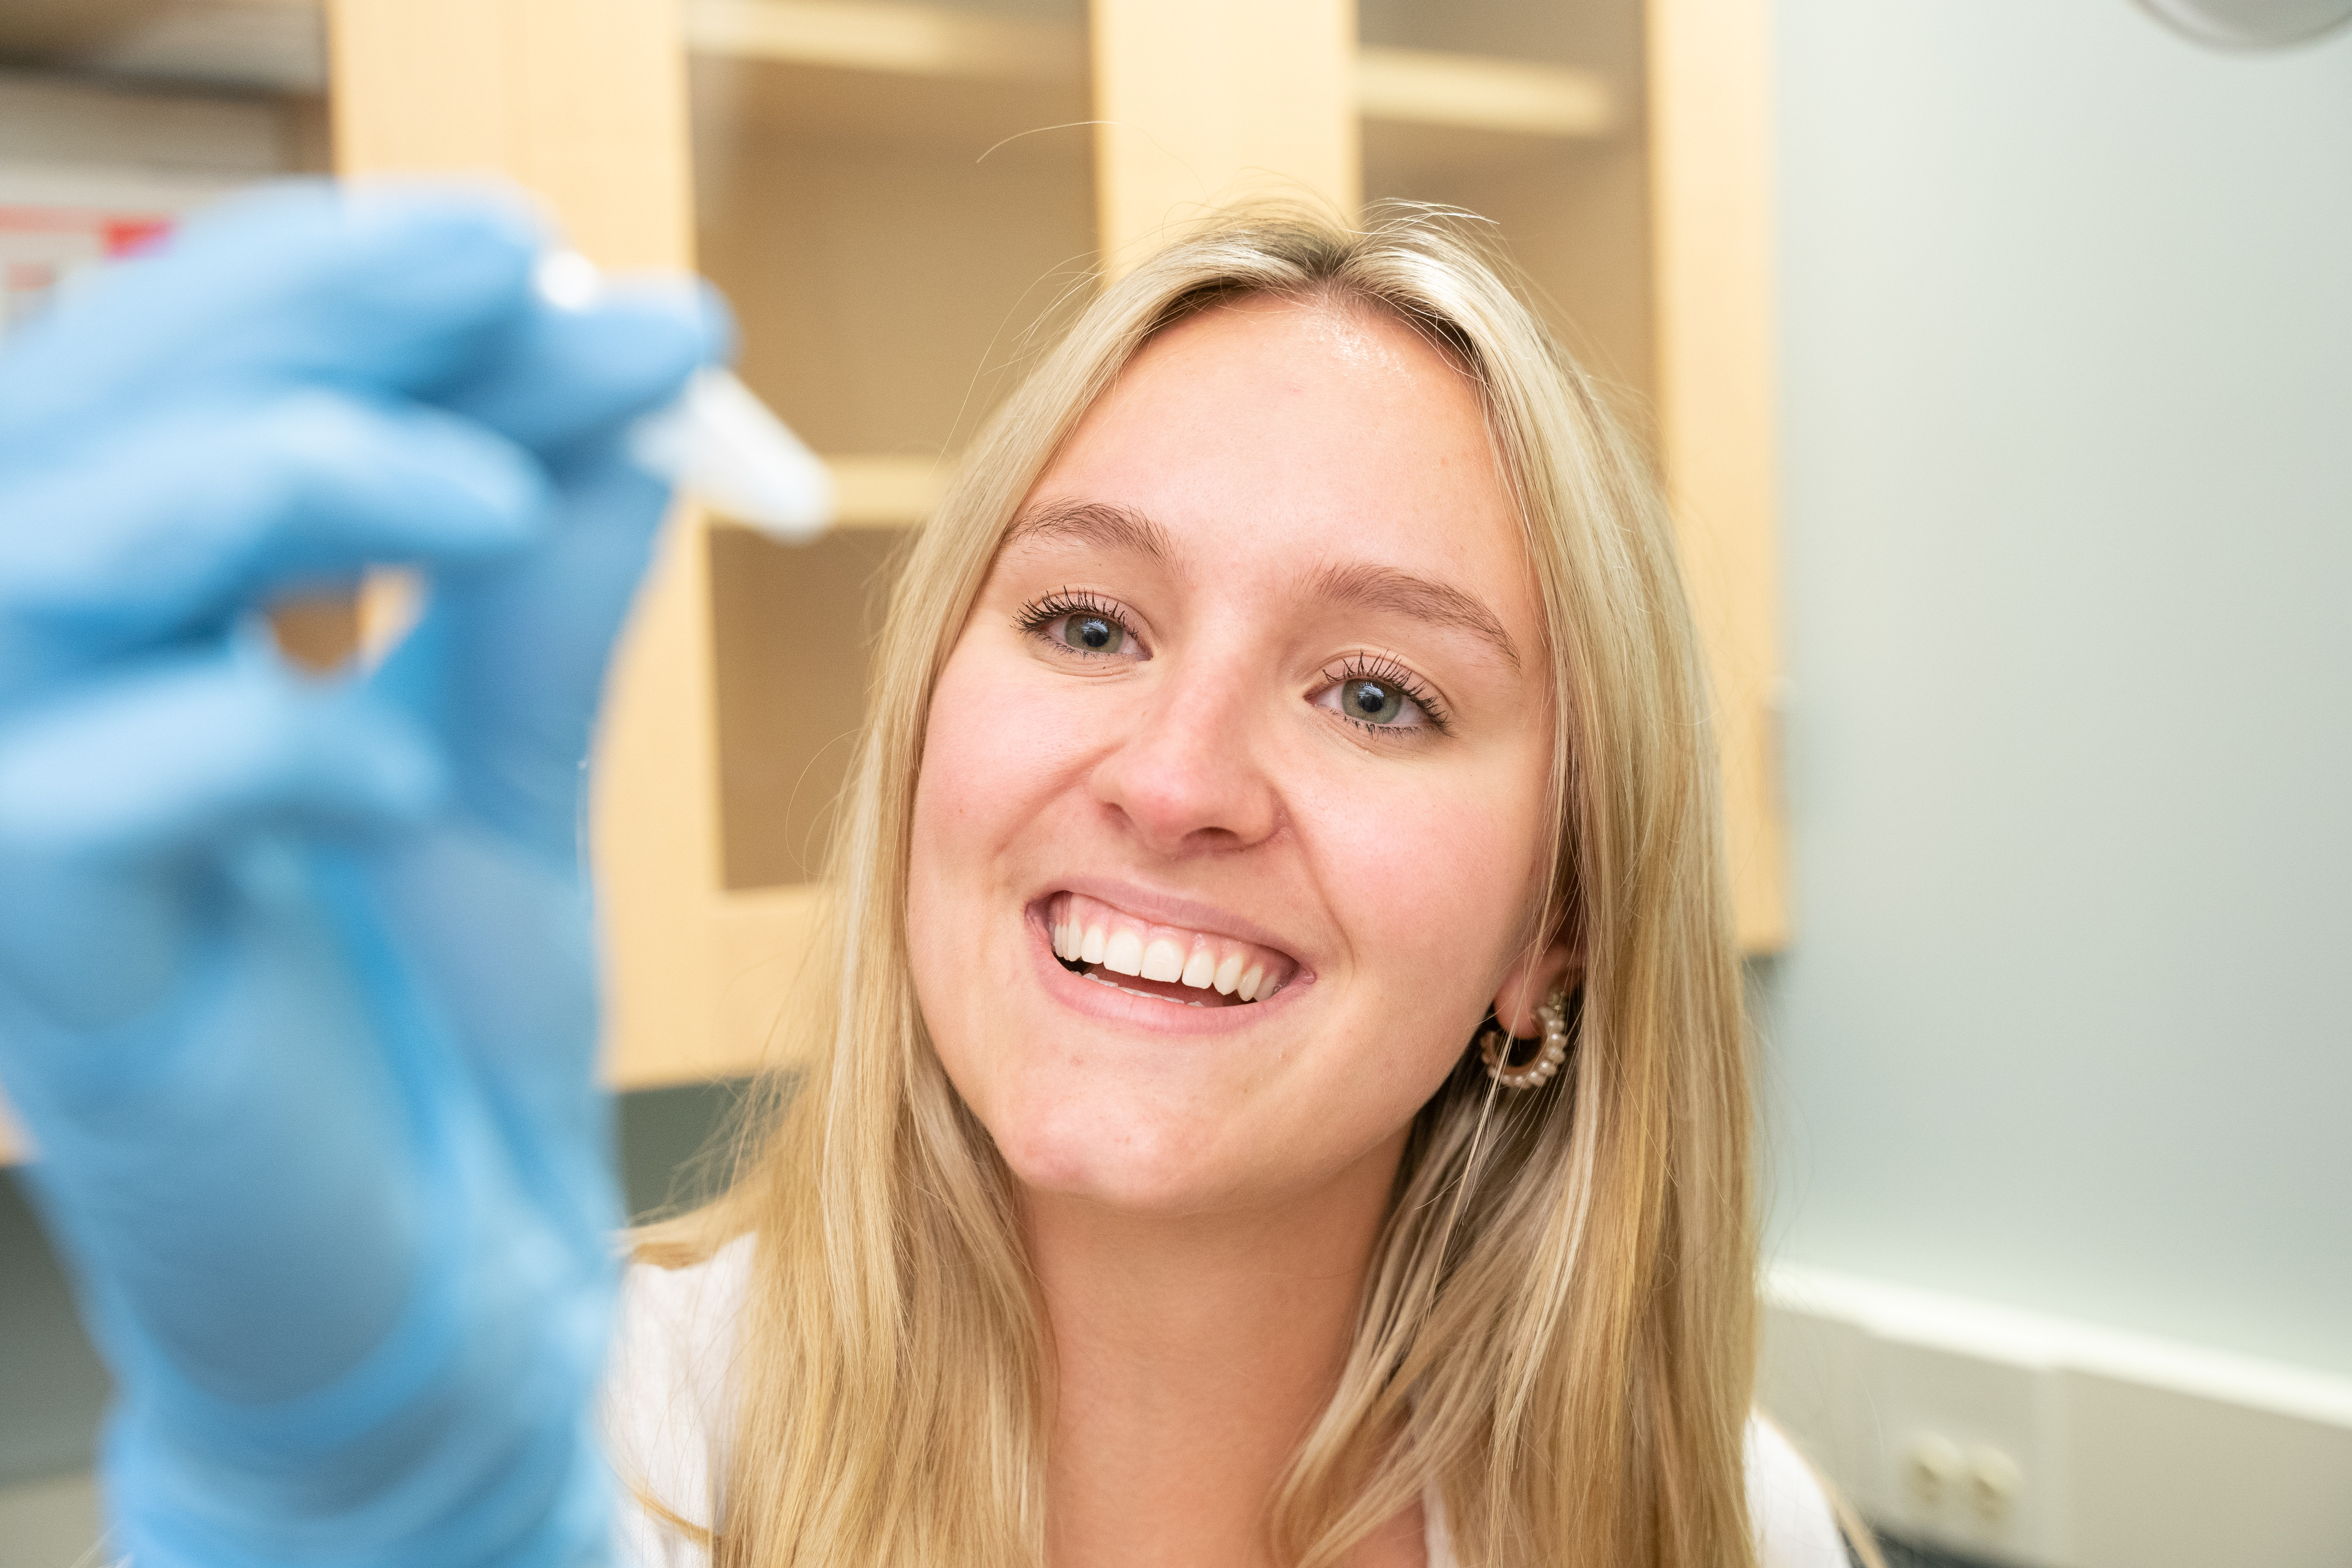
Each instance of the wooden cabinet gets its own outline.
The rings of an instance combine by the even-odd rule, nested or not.
[[[822,895],[811,881],[858,718],[868,642],[895,546],[922,520],[958,447],[1097,275],[1146,253],[1160,227],[1222,197],[1278,186],[1352,212],[1369,196],[1448,202],[1492,217],[1559,327],[1653,441],[1685,522],[1693,584],[1715,662],[1743,946],[1777,947],[1788,929],[1769,720],[1777,664],[1773,565],[1767,0],[1507,0],[1475,6],[1408,0],[328,0],[336,165],[350,174],[499,172],[538,191],[580,247],[609,268],[700,268],[736,303],[745,377],[835,465],[844,525],[818,545],[793,551],[682,508],[625,646],[598,756],[594,841],[614,964],[609,1076],[625,1088],[741,1072],[756,1068]]]
[[[856,723],[864,653],[898,530],[917,524],[951,456],[1097,276],[1147,254],[1164,226],[1232,196],[1283,190],[1354,212],[1368,196],[1448,203],[1491,217],[1562,332],[1655,448],[1684,519],[1693,591],[1715,660],[1741,944],[1761,952],[1786,938],[1780,836],[1769,752],[1775,653],[1766,9],[1758,0],[1599,0],[1580,5],[1310,0],[1132,0],[928,7],[842,0],[687,0],[700,263],[742,312],[745,374],[821,450],[835,455],[856,527],[798,552],[718,525],[702,551],[713,667],[717,858],[706,950],[709,1047],[618,1030],[615,1070],[625,1082],[657,1080],[693,1062],[749,1062],[760,1016],[790,978],[790,919],[802,918]]]

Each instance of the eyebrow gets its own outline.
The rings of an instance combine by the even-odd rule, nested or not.
[[[1327,566],[1307,581],[1311,595],[1376,612],[1399,615],[1430,624],[1466,631],[1487,642],[1515,670],[1520,667],[1520,654],[1501,621],[1477,598],[1455,587],[1383,565],[1361,563]],[[1064,541],[1131,552],[1162,562],[1174,561],[1178,551],[1164,526],[1138,510],[1096,501],[1055,501],[1028,509],[1015,518],[1005,537],[1004,548],[1032,540]]]
[[[1322,596],[1376,611],[1404,616],[1426,623],[1467,631],[1487,641],[1515,670],[1521,664],[1518,651],[1502,623],[1482,602],[1459,589],[1390,567],[1368,563],[1329,565],[1314,578],[1311,588]]]
[[[1131,552],[1163,562],[1173,561],[1177,552],[1164,526],[1137,510],[1093,501],[1057,501],[1028,509],[1016,517],[1004,537],[1003,549],[1033,540],[1064,541]]]

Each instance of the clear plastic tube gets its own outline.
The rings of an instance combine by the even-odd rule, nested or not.
[[[709,367],[698,372],[675,401],[638,419],[626,435],[628,449],[639,466],[690,492],[714,511],[785,542],[806,543],[828,528],[835,510],[832,479],[824,464],[746,386],[725,368]],[[603,285],[595,266],[576,252],[558,250],[541,258],[536,281],[542,299],[560,308],[579,310],[593,300]]]

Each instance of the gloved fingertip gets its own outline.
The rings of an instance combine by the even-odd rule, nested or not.
[[[341,731],[332,752],[340,784],[358,814],[391,824],[412,824],[431,816],[446,797],[450,784],[448,769],[438,749],[412,719],[355,690],[339,700],[331,722]]]
[[[680,379],[696,369],[728,364],[734,356],[737,337],[733,316],[723,297],[705,280],[692,277],[646,277],[611,289],[596,309],[611,321],[625,321],[634,331],[649,364],[659,360]]]
[[[415,821],[429,816],[445,800],[449,784],[447,770],[435,752],[421,747],[386,747],[376,763],[378,795],[387,816],[404,821]]]
[[[431,475],[453,492],[452,504],[440,512],[447,532],[433,541],[457,554],[496,553],[530,543],[545,533],[554,492],[543,468],[519,447],[496,446],[471,428],[457,426],[439,444],[437,450],[429,449],[419,455],[431,460]]]
[[[494,555],[528,543],[542,533],[553,492],[543,469],[530,453],[493,432],[429,406],[369,404],[321,393],[302,393],[283,399],[269,414],[271,445],[290,455],[287,468],[300,478],[313,518],[352,506],[372,518],[396,514],[401,521],[394,554],[409,550],[457,558]]]
[[[419,300],[498,297],[509,306],[519,300],[551,227],[520,189],[488,180],[341,182],[303,178],[275,182],[229,198],[191,219],[165,245],[173,253],[218,254],[226,266],[255,272],[257,256],[281,267],[323,266],[329,289],[359,289],[371,308],[397,307]]]
[[[178,251],[218,242],[240,246],[249,244],[248,237],[272,230],[314,230],[339,222],[345,200],[344,189],[332,179],[312,175],[268,180],[247,187],[191,213],[143,254]]]
[[[464,416],[481,422],[535,451],[569,460],[583,439],[603,437],[621,423],[677,398],[695,372],[726,361],[733,350],[733,318],[717,293],[697,279],[672,277],[634,279],[600,290],[591,303],[574,305],[541,300],[530,331],[513,342],[509,353],[486,373],[444,389],[436,401]]]
[[[732,364],[738,353],[739,334],[734,313],[722,293],[707,280],[698,278],[693,280],[703,344],[698,366],[719,367]]]
[[[386,179],[346,183],[340,187],[345,220],[355,234],[373,238],[420,232],[433,237],[454,235],[472,242],[500,247],[530,265],[549,244],[552,225],[526,191],[510,184],[488,179],[443,179],[433,181]]]

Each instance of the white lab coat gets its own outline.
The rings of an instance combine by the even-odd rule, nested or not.
[[[706,1527],[719,1517],[723,1447],[732,1427],[730,1362],[735,1325],[755,1242],[747,1235],[697,1267],[668,1271],[638,1265],[628,1272],[605,1408],[608,1444],[625,1494],[640,1488],[681,1517]],[[1847,1568],[1848,1560],[1826,1499],[1811,1471],[1780,1434],[1761,1420],[1750,1420],[1747,1438],[1748,1502],[1764,1568]],[[615,1568],[708,1568],[708,1552],[633,1500],[625,1502],[616,1527]],[[1424,1506],[1429,1568],[1455,1568],[1441,1502],[1433,1495]]]

